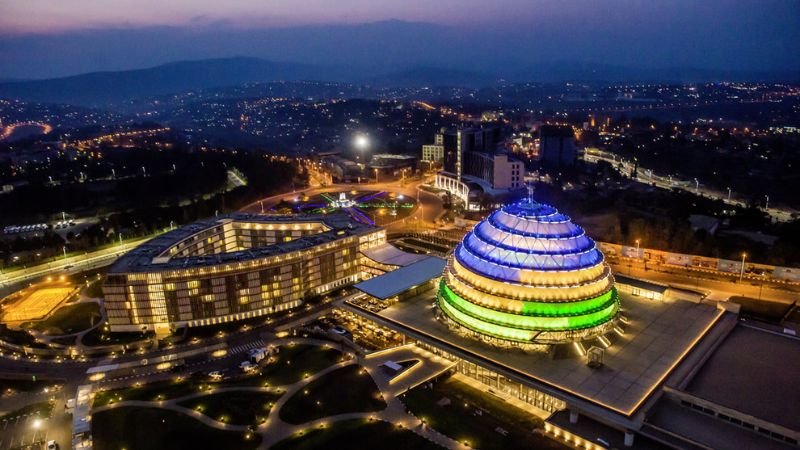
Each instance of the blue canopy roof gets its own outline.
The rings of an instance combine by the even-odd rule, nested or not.
[[[430,256],[422,260],[398,269],[362,282],[355,285],[355,288],[373,297],[384,300],[399,294],[409,289],[441,276],[446,263],[444,259],[436,257]]]

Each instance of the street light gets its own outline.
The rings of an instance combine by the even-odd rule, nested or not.
[[[379,181],[378,180],[378,168],[374,168],[376,180],[376,185]]]
[[[765,210],[768,210],[769,208],[769,196],[767,195],[765,195],[765,201],[766,199],[765,206]]]
[[[727,193],[728,191],[727,197],[727,201],[730,202],[731,200],[731,195],[732,191],[730,187],[727,187]]]
[[[697,196],[699,189],[699,182],[697,178],[694,178],[695,186],[695,193]]]
[[[745,265],[746,253],[743,252],[742,255],[742,260],[740,272],[740,276],[739,280],[741,281],[743,278],[744,271],[745,269]]]
[[[355,137],[354,142],[354,144],[357,149],[363,151],[367,150],[369,146],[370,142],[368,136],[364,134],[359,134]]]

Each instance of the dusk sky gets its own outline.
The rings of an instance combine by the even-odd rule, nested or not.
[[[798,70],[796,54],[800,54],[800,2],[793,0],[744,0],[672,1],[616,0],[603,2],[584,0],[501,0],[489,2],[474,0],[299,0],[248,1],[244,0],[47,0],[13,1],[0,1],[0,78],[35,78],[66,75],[90,71],[138,68],[179,60],[241,55],[307,63],[340,64],[384,64],[388,66],[438,65],[469,70],[481,70],[480,64],[529,64],[565,60],[643,68],[684,67],[733,70]],[[392,20],[397,22],[375,26],[365,24]],[[331,52],[331,39],[337,39],[336,51]],[[370,48],[380,42],[381,49]]]

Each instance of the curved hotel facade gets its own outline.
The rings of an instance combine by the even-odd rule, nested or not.
[[[494,212],[467,234],[449,258],[437,295],[442,319],[454,328],[470,336],[495,345],[506,346],[564,343],[587,340],[606,333],[614,323],[621,307],[610,270],[594,241],[567,217],[551,206],[528,199],[506,206]]]
[[[320,216],[271,216],[240,214],[208,219],[184,226],[153,239],[122,256],[108,272],[103,288],[110,331],[154,331],[164,333],[175,327],[208,325],[272,314],[300,306],[307,297],[324,293],[361,279],[360,259],[362,250],[385,243],[385,231],[356,221],[343,212]]]

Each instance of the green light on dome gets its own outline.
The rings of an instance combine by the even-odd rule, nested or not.
[[[524,335],[520,331],[532,330],[536,331],[541,330],[557,331],[576,330],[596,326],[606,322],[614,317],[618,310],[619,305],[615,290],[591,300],[600,300],[601,309],[585,309],[585,314],[567,315],[567,310],[575,306],[568,303],[557,304],[552,306],[565,308],[560,315],[540,316],[519,315],[490,309],[475,304],[463,299],[457,295],[445,284],[441,282],[440,289],[440,297],[448,307],[444,310],[449,313],[457,310],[457,320],[478,331],[488,327],[493,330],[492,334],[497,335],[499,329],[510,328],[499,334],[511,338],[505,335]]]
[[[548,316],[579,315],[602,307],[611,301],[616,299],[616,290],[612,289],[607,292],[599,296],[585,300],[568,302],[548,302],[550,303],[523,301],[522,314],[528,316],[538,316],[543,315]]]
[[[492,214],[473,229],[450,257],[448,267],[440,283],[438,295],[440,312],[452,322],[479,334],[517,342],[568,342],[574,339],[588,339],[608,331],[606,326],[619,314],[620,304],[613,278],[594,242],[566,216],[559,214],[555,208],[528,200],[505,206]]]

